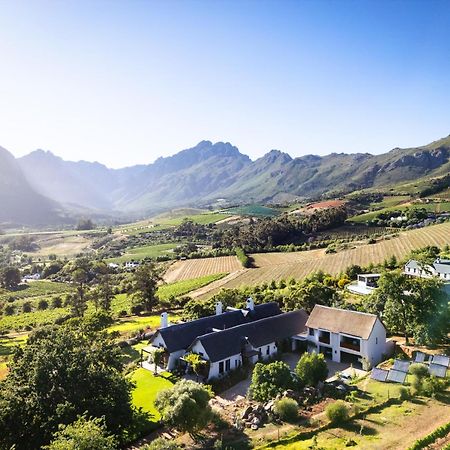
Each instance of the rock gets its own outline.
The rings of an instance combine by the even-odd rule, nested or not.
[[[255,424],[252,424],[251,427],[252,430],[258,430],[259,426]]]
[[[249,414],[251,413],[253,409],[252,406],[248,406],[244,411],[242,414],[242,419],[244,419],[248,418]]]

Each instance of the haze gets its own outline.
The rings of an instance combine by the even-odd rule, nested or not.
[[[98,160],[113,168],[151,162],[160,156],[170,155],[203,139],[229,141],[254,158],[275,147],[296,156],[309,153],[352,152],[360,151],[380,153],[397,146],[415,146],[449,134],[450,74],[450,3],[445,1],[255,2],[162,1],[158,2],[81,1],[71,2],[39,1],[17,2],[12,0],[0,2],[0,145],[20,156],[38,148],[49,150],[68,160]]]

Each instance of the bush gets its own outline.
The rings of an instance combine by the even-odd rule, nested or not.
[[[421,379],[428,376],[428,369],[426,365],[418,363],[414,363],[409,367],[409,371],[412,375],[416,375],[419,379]]]
[[[294,387],[294,384],[291,372],[289,367],[286,363],[279,361],[267,364],[257,363],[253,371],[251,383],[248,393],[251,398],[257,401],[264,402],[274,398],[286,390]]]
[[[48,309],[49,304],[48,303],[45,299],[41,299],[38,303],[38,310],[44,310]]]
[[[404,401],[407,400],[411,397],[411,394],[409,389],[403,386],[401,386],[399,392],[399,396],[400,400]]]
[[[327,406],[326,411],[326,415],[330,422],[334,424],[339,424],[343,423],[347,421],[349,417],[349,412],[347,407],[344,402],[339,400]]]
[[[178,444],[174,442],[161,437],[159,437],[143,448],[143,450],[181,450],[181,448]]]
[[[298,406],[297,402],[293,399],[289,398],[284,398],[277,401],[274,406],[274,412],[279,416],[281,420],[288,422],[294,422],[298,417]]]
[[[434,376],[431,376],[424,379],[422,385],[422,394],[428,397],[436,397],[437,394],[445,390],[446,386],[446,384],[445,380],[440,380]]]
[[[53,297],[51,302],[51,306],[53,309],[57,308],[61,308],[62,306],[62,298],[58,296],[57,297]]]
[[[323,354],[313,353],[304,353],[300,359],[297,365],[295,370],[300,382],[304,386],[316,386],[319,381],[323,381],[327,378],[328,374],[328,370],[326,362]]]
[[[250,268],[252,265],[252,261],[251,259],[245,252],[241,247],[237,247],[235,250],[236,255],[239,260],[244,268]]]
[[[22,312],[24,313],[28,313],[32,311],[32,307],[31,303],[27,301],[28,302],[24,302],[22,306]]]

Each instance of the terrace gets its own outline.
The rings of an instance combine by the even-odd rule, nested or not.
[[[326,344],[329,345],[330,343],[330,332],[322,330],[319,330],[319,335],[318,339],[320,343]]]
[[[360,339],[341,335],[340,338],[340,347],[343,348],[351,350],[356,352],[360,352]]]

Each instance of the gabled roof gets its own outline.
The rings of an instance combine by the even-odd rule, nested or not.
[[[336,333],[341,333],[362,338],[363,339],[368,339],[378,318],[376,315],[348,310],[315,305],[306,324],[310,328],[318,328]]]
[[[169,353],[188,348],[191,343],[199,336],[212,332],[212,329],[226,329],[264,318],[279,315],[281,312],[276,302],[266,303],[267,304],[256,305],[253,310],[248,311],[244,310],[228,311],[218,315],[210,316],[184,323],[177,324],[164,328],[159,329],[150,340],[151,343],[159,334],[163,339]]]
[[[258,320],[247,324],[239,325],[229,329],[206,334],[197,338],[193,343],[191,347],[198,341],[202,344],[209,358],[213,362],[223,360],[233,355],[240,354],[244,346],[247,342],[256,348],[296,335],[305,331],[305,326],[308,316],[304,310],[290,312],[281,314],[276,316]]]

